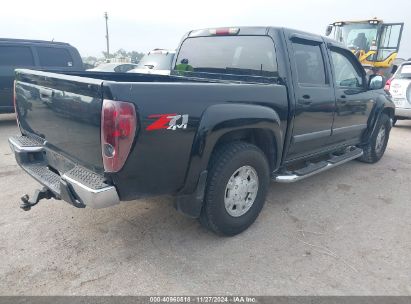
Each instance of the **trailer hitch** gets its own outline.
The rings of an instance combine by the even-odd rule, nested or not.
[[[37,189],[32,197],[30,198],[28,194],[25,194],[22,198],[21,196],[21,201],[20,208],[24,210],[24,211],[28,211],[34,206],[41,200],[44,199],[48,199],[55,198],[55,194],[47,188],[43,187],[41,190]]]

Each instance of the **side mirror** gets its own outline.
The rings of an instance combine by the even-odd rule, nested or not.
[[[370,90],[378,90],[383,88],[384,86],[384,78],[380,75],[371,75],[369,79],[369,81],[368,86]]]
[[[325,35],[328,36],[331,34],[333,27],[332,25],[328,25],[326,29]]]

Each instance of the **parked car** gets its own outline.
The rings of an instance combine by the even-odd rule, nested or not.
[[[61,71],[78,70],[84,70],[82,60],[77,49],[67,43],[47,41],[0,38],[0,113],[10,113],[14,111],[13,100],[13,92],[14,70],[18,68],[46,69],[51,70],[57,69]]]
[[[175,55],[175,51],[159,49],[155,49],[144,56],[140,61],[135,69],[128,71],[131,73],[156,74],[161,75],[169,75],[170,73],[172,62]]]
[[[18,164],[44,187],[32,197],[23,196],[21,208],[28,210],[42,198],[61,199],[77,207],[101,208],[151,195],[174,194],[176,209],[193,218],[199,218],[204,227],[222,235],[236,235],[252,224],[262,210],[271,179],[281,183],[295,182],[354,159],[373,164],[383,156],[388,142],[394,110],[394,105],[385,91],[382,76],[374,75],[367,78],[365,71],[353,53],[338,42],[316,35],[284,28],[263,27],[193,30],[186,35],[178,49],[172,75],[156,75],[79,72],[57,73],[18,69],[16,75],[16,89],[30,87],[49,95],[53,105],[55,96],[64,94],[65,108],[89,107],[83,120],[78,120],[76,111],[67,111],[63,118],[35,97],[29,100],[35,115],[22,116],[18,109],[23,97],[17,89],[17,109],[21,134],[8,139]]]
[[[391,93],[393,101],[395,104],[395,116],[393,120],[393,125],[395,125],[398,120],[411,119],[411,61],[407,61],[402,63],[395,73],[392,78],[387,81],[385,88],[387,90]]]
[[[108,72],[110,72],[125,73],[137,67],[137,65],[136,64],[128,63],[103,63],[105,64],[100,64],[100,65],[94,68],[90,69],[87,70],[89,71]]]

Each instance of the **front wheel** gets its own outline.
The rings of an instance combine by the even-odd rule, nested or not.
[[[264,154],[259,148],[254,145],[243,142],[237,142],[224,145],[218,149],[212,157],[206,189],[204,204],[200,217],[200,221],[202,225],[214,232],[221,235],[232,236],[240,233],[249,227],[255,220],[258,216],[264,204],[270,179],[269,168],[268,162]]]
[[[398,118],[396,117],[394,117],[392,121],[392,126],[394,127],[396,125]]]
[[[363,156],[359,160],[363,162],[370,163],[376,163],[381,159],[385,152],[388,142],[390,132],[391,128],[391,123],[390,119],[388,115],[384,113],[382,113],[375,129],[371,135],[370,139],[368,144],[363,147]]]

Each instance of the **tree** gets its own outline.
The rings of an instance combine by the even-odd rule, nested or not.
[[[131,62],[134,63],[138,63],[144,55],[144,53],[141,53],[136,51],[132,51],[128,53],[128,55],[131,59]]]

